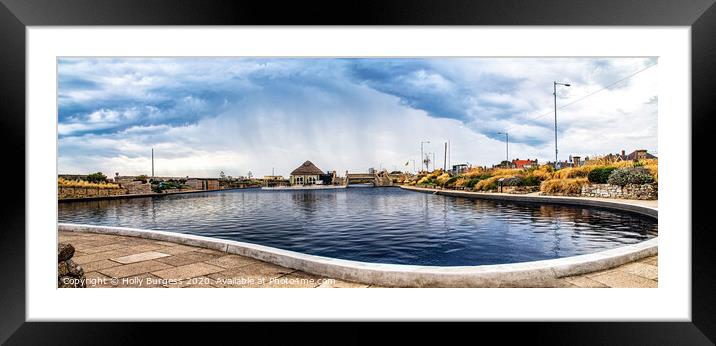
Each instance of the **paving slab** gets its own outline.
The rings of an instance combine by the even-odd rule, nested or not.
[[[150,260],[148,261],[138,262],[99,270],[99,272],[110,277],[122,278],[125,277],[134,276],[145,273],[152,272],[173,267],[169,265],[159,262]]]
[[[224,270],[224,268],[201,262],[156,271],[152,271],[153,274],[161,278],[180,280],[203,276]]]
[[[639,276],[652,280],[656,280],[658,277],[658,267],[654,265],[644,263],[634,262],[636,263],[630,263],[622,266],[618,269],[623,271]]]
[[[75,256],[71,259],[76,263],[81,264],[98,261],[100,260],[130,255],[139,252],[134,249],[130,248],[123,248],[115,250],[107,251],[82,256]]]
[[[126,264],[145,261],[164,257],[168,257],[172,255],[154,251],[149,251],[147,252],[143,252],[121,257],[115,258],[111,258],[111,260],[119,263]]]
[[[110,260],[104,259],[105,260],[94,261],[96,262],[91,262],[79,265],[84,269],[85,272],[91,272],[99,270],[117,266],[121,265],[121,264]]]
[[[233,268],[262,263],[261,261],[252,258],[236,255],[231,254],[204,261],[207,263],[225,268]]]
[[[597,281],[588,278],[583,276],[576,277],[570,277],[563,279],[579,288],[608,288],[609,286]]]
[[[614,270],[607,272],[588,277],[589,278],[604,284],[610,287],[621,288],[654,288],[658,287],[657,282],[643,277],[618,270]]]

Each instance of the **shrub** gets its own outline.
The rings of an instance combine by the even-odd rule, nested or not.
[[[592,170],[587,176],[589,181],[593,183],[606,184],[610,174],[618,168],[615,167],[597,167]]]
[[[534,177],[540,180],[546,180],[551,179],[554,172],[554,170],[551,166],[543,165],[538,167],[533,167],[527,170],[528,177]]]
[[[582,178],[587,177],[588,173],[596,167],[594,166],[582,166],[578,167],[569,167],[561,169],[555,172],[552,177],[555,179],[561,179]]]
[[[500,178],[498,177],[493,176],[485,179],[481,179],[476,185],[475,183],[474,189],[481,191],[487,191],[494,190],[498,188],[497,180]]]
[[[87,181],[93,183],[99,183],[106,182],[107,178],[104,174],[100,172],[96,172],[96,173],[89,174],[85,179]]]
[[[141,181],[143,183],[147,183],[147,182],[149,179],[150,178],[146,175],[139,175],[134,178],[134,181]]]
[[[502,185],[505,186],[522,186],[523,184],[523,177],[516,176],[514,177],[503,178]]]
[[[530,175],[522,179],[522,186],[539,186],[543,180],[538,177],[539,176]]]
[[[542,182],[540,189],[542,192],[549,193],[576,194],[581,194],[581,190],[582,186],[588,184],[588,179],[584,178],[572,178],[570,179],[553,179]]]
[[[483,179],[479,176],[474,177],[470,178],[466,185],[469,188],[473,188],[478,182],[482,180]]]
[[[522,169],[507,169],[501,168],[503,169],[495,169],[492,171],[492,175],[495,176],[513,176],[515,175],[523,172]]]
[[[612,172],[609,176],[607,182],[613,185],[624,186],[628,184],[645,184],[654,182],[654,179],[650,173],[649,169],[642,167],[623,167],[625,168],[620,168]]]
[[[440,175],[435,179],[435,180],[438,185],[443,186],[446,184],[446,183],[451,177],[449,173],[444,173]]]
[[[471,168],[462,174],[462,176],[470,178],[484,174],[483,170],[481,168],[477,167],[473,168]]]
[[[459,178],[456,176],[454,176],[447,180],[444,185],[446,187],[453,187],[457,184],[456,183]]]

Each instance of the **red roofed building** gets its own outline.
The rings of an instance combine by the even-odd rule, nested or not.
[[[537,159],[533,160],[525,159],[527,160],[513,159],[512,162],[513,167],[520,169],[526,169],[537,166],[539,164],[538,163]]]

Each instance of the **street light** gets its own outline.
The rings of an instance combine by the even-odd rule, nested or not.
[[[421,171],[422,169],[422,165],[424,161],[423,146],[424,142],[425,143],[429,144],[431,142],[429,141],[421,141]],[[430,167],[426,167],[426,170],[430,169],[428,168]],[[424,164],[427,165],[427,164],[428,163]]]
[[[555,123],[555,169],[557,169],[558,157],[557,136],[557,113],[556,92],[556,86],[559,85],[570,87],[570,84],[566,83],[559,83],[555,81],[553,85],[554,89],[553,90],[554,100]]]
[[[509,136],[507,132],[499,132],[496,134],[504,134],[506,137],[506,159],[509,165]]]

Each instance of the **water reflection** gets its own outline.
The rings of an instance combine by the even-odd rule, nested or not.
[[[181,232],[249,242],[317,255],[371,262],[429,265],[470,265],[508,263],[556,258],[595,252],[642,241],[657,235],[657,224],[650,218],[602,209],[486,200],[474,200],[411,192],[395,188],[362,188],[319,191],[266,191],[254,189],[130,199],[60,203],[59,208],[59,221],[67,222],[132,227]]]

